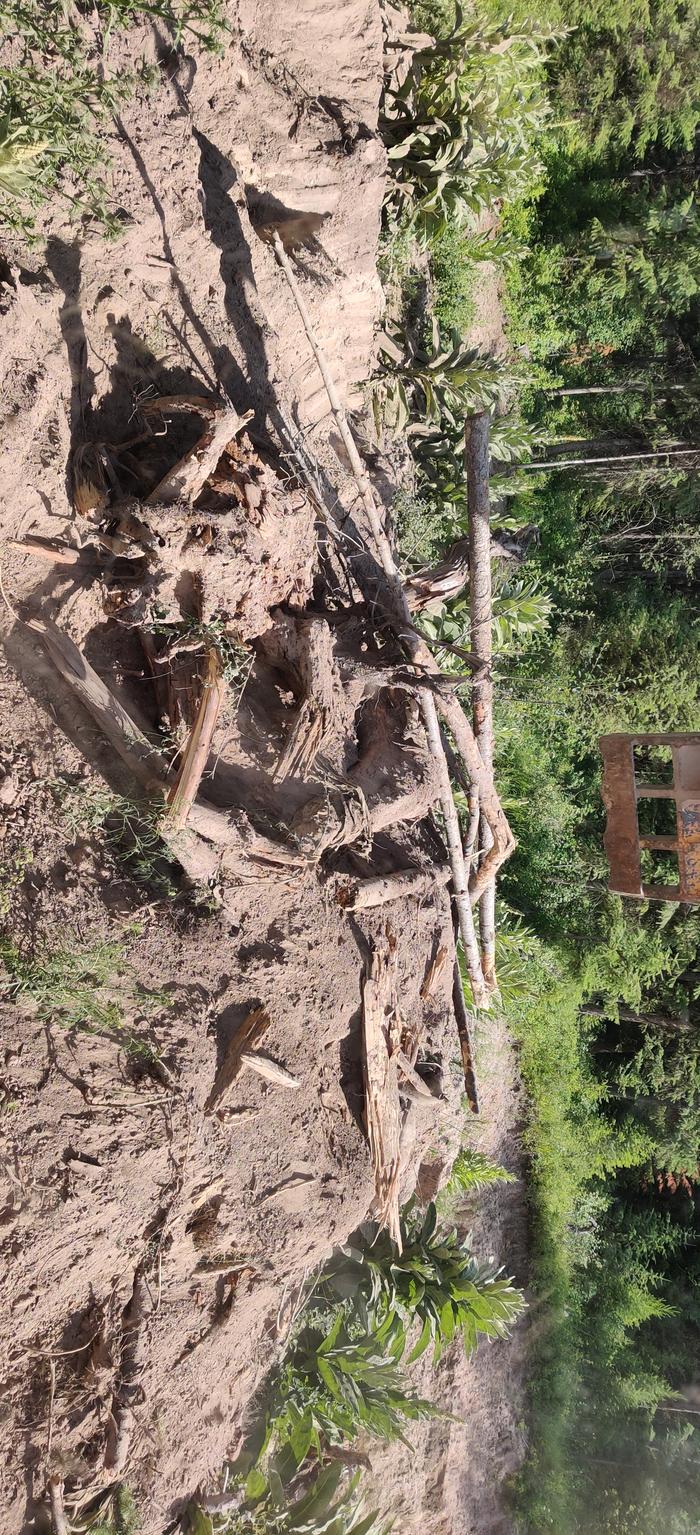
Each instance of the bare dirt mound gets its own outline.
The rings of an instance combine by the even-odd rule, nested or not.
[[[129,32],[129,57],[145,53],[163,66],[161,91],[126,108],[111,151],[124,232],[114,245],[51,216],[31,253],[6,243],[0,285],[3,662],[0,671],[0,922],[4,962],[0,1083],[0,1250],[6,1271],[0,1362],[3,1438],[0,1493],[8,1535],[41,1522],[47,1470],[58,1467],[74,1505],[125,1474],[138,1497],[144,1535],[163,1535],[197,1485],[212,1485],[239,1437],[243,1410],[280,1345],[302,1280],[369,1212],[375,1189],[363,1118],[361,1018],[363,980],[375,945],[395,941],[403,1027],[441,1074],[443,1100],[419,1109],[405,1097],[402,1195],[455,1154],[463,1083],[451,1006],[452,916],[443,884],[366,912],[347,908],[357,881],[445,860],[429,811],[436,791],[414,705],[395,673],[401,658],[348,604],[347,574],[331,556],[308,499],[272,449],[280,400],[323,454],[330,434],[325,396],[269,244],[254,234],[250,220],[309,215],[312,246],[298,264],[305,299],[345,400],[353,402],[369,369],[381,298],[375,264],[385,165],[376,127],[382,74],[380,14],[374,0],[241,4],[231,6],[232,40],[224,58],[175,58],[156,25]],[[226,655],[222,702],[189,832],[162,844],[132,804],[162,789],[194,722],[212,648]],[[462,1440],[449,1436],[416,1457],[425,1528],[462,1528],[460,1504],[484,1478],[461,1472]],[[226,440],[194,496],[166,483],[211,422],[215,432],[227,402],[253,420]],[[247,1066],[229,1082],[232,1042],[256,1011],[264,1010],[267,1076]],[[85,699],[92,674],[109,686],[109,716],[133,724],[130,761]],[[53,624],[78,652],[81,666],[57,665]],[[431,1472],[435,1453],[452,1460],[444,1488]],[[424,984],[440,947],[449,955],[432,988]],[[46,546],[75,550],[76,563],[56,565]],[[135,1311],[145,1322],[134,1358]]]

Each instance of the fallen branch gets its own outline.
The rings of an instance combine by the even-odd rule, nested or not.
[[[117,1478],[122,1475],[128,1460],[135,1421],[134,1407],[140,1396],[140,1378],[147,1360],[148,1350],[145,1323],[152,1310],[151,1294],[141,1265],[135,1271],[131,1298],[123,1313],[122,1344],[119,1381],[113,1401],[112,1417],[105,1456],[105,1467]]]
[[[489,439],[490,417],[488,412],[481,412],[465,421],[465,470],[467,493],[470,581],[470,638],[472,650],[484,667],[472,683],[472,703],[474,735],[486,768],[492,771],[494,750],[493,722],[492,637],[493,612],[492,595],[489,472]],[[484,887],[479,903],[479,922],[482,966],[486,989],[491,995],[497,988],[495,961],[495,878]],[[480,818],[480,840],[486,856],[493,845],[493,834],[483,812]]]
[[[206,1103],[206,1112],[210,1113],[221,1105],[245,1063],[243,1059],[244,1053],[250,1051],[262,1038],[270,1025],[270,1016],[264,1008],[258,1007],[250,1012],[243,1021],[227,1045],[221,1065],[216,1074],[213,1086]]]
[[[350,881],[344,880],[337,884],[335,897],[337,904],[351,911],[371,909],[397,899],[414,898],[419,899],[432,894],[435,889],[447,883],[452,876],[449,864],[426,869],[409,869],[384,876]]]
[[[475,1071],[474,1055],[471,1035],[469,1014],[465,1004],[462,977],[457,957],[455,956],[453,976],[453,1004],[459,1037],[466,1096],[471,1111],[475,1114],[479,1114],[479,1102]]]
[[[386,938],[374,948],[369,971],[365,977],[363,991],[363,1068],[365,1095],[365,1120],[374,1174],[377,1219],[380,1226],[385,1226],[401,1253],[402,1248],[399,1209],[400,1146],[401,1124],[397,1059],[401,1041],[401,1027],[397,999],[397,959],[395,939],[387,932]]]
[[[57,1476],[50,1476],[48,1482],[48,1491],[53,1535],[69,1535],[69,1526],[66,1518],[63,1499],[63,1480]]]

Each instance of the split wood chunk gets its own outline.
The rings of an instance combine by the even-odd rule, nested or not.
[[[278,614],[274,628],[265,637],[265,650],[278,664],[286,667],[291,673],[296,692],[302,697],[299,712],[280,757],[274,775],[276,782],[282,782],[292,776],[307,778],[326,740],[335,730],[339,717],[348,711],[334,648],[333,634],[327,622],[317,617],[296,619],[284,614]]]
[[[436,1104],[440,1101],[432,1092],[403,1051],[399,1050],[396,1055],[397,1066],[401,1074],[410,1085],[419,1098],[432,1104]]]
[[[47,621],[31,620],[27,627],[41,637],[59,673],[75,692],[146,793],[165,802],[166,781],[164,765],[159,753],[153,748],[120,702],[110,691],[66,633]],[[213,885],[218,876],[220,860],[213,850],[186,828],[174,831],[169,835],[166,827],[163,832],[163,841],[169,852],[193,884]]]
[[[168,829],[178,831],[184,828],[201,783],[211,748],[214,732],[225,693],[225,686],[222,678],[219,658],[216,648],[209,650],[207,670],[197,715],[184,752],[176,780],[167,797],[167,808],[163,823],[166,835]]]
[[[262,868],[299,869],[307,862],[300,852],[254,832],[243,811],[222,812],[204,801],[195,801],[189,810],[188,825],[179,830],[162,825],[161,836],[170,854],[193,884],[215,885],[222,870],[237,879],[256,878]],[[60,675],[76,694],[141,787],[151,798],[164,801],[169,786],[162,758],[67,634],[49,621],[31,620],[26,627],[41,638]]]
[[[73,504],[78,515],[97,522],[105,515],[109,502],[109,490],[105,470],[105,453],[101,444],[93,442],[86,442],[78,445],[75,450],[72,463],[72,478]]]
[[[241,1057],[241,1062],[260,1076],[275,1085],[297,1090],[301,1087],[301,1081],[274,1059],[261,1052],[254,1050],[243,1050]]]
[[[214,1084],[206,1104],[206,1112],[210,1113],[222,1104],[245,1063],[243,1057],[263,1036],[269,1027],[271,1021],[268,1013],[262,1006],[252,1010],[243,1021],[227,1045],[223,1060],[216,1074]]]
[[[419,899],[429,896],[437,889],[446,885],[451,876],[450,866],[445,864],[426,869],[407,869],[384,876],[349,881],[345,879],[338,882],[335,894],[337,904],[350,911],[371,909],[395,900],[410,898]]]
[[[443,972],[448,956],[448,951],[445,946],[441,946],[429,964],[420,989],[421,1000],[426,1001],[431,996]]]
[[[396,939],[387,932],[386,939],[375,946],[369,970],[365,977],[363,991],[363,1064],[366,1126],[374,1173],[376,1214],[380,1226],[385,1227],[401,1252],[399,1201],[401,1114],[399,1094],[398,1064],[402,1027],[398,1008]]]
[[[225,407],[212,414],[212,418],[205,431],[193,448],[172,467],[153,489],[145,500],[147,505],[161,504],[166,505],[182,502],[192,505],[215,470],[228,444],[242,430],[249,417],[242,417],[230,407]]]

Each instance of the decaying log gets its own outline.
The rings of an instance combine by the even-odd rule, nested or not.
[[[489,482],[489,439],[490,417],[488,412],[481,412],[465,421],[465,471],[467,495],[470,579],[470,621],[472,649],[484,667],[472,684],[472,703],[474,735],[486,768],[492,771],[494,754],[492,656],[492,626],[493,622]],[[495,878],[485,886],[479,902],[479,922],[482,966],[486,989],[491,995],[497,988],[495,960]],[[480,841],[487,856],[493,844],[493,836],[488,821],[482,812],[480,819]]]
[[[275,781],[282,782],[292,776],[307,778],[344,705],[344,699],[340,676],[334,652],[333,634],[326,620],[318,617],[295,618],[278,612],[273,629],[267,632],[263,639],[265,653],[291,673],[295,689],[300,697],[300,708],[276,767],[274,775]]]
[[[225,693],[218,653],[213,647],[208,654],[207,669],[196,719],[190,734],[175,781],[167,796],[167,807],[162,825],[162,835],[167,836],[169,831],[180,831],[185,827],[206,767],[214,732]]]
[[[370,909],[397,899],[414,898],[420,899],[429,895],[448,882],[451,876],[451,867],[447,864],[424,869],[408,869],[385,876],[353,880],[345,878],[338,882],[335,897],[337,904],[351,911]]]
[[[462,979],[457,957],[455,956],[453,978],[453,1004],[460,1043],[466,1097],[471,1111],[475,1114],[479,1114],[479,1102],[475,1071],[475,1062],[471,1035],[469,1014],[465,1003]]]
[[[375,946],[363,989],[363,1068],[365,1095],[365,1120],[374,1173],[376,1216],[380,1226],[385,1226],[401,1252],[399,1195],[401,1122],[397,1057],[400,1049],[402,1028],[397,999],[397,958],[395,938],[388,931],[386,937]]]
[[[254,1048],[270,1026],[270,1016],[264,1008],[258,1007],[250,1012],[241,1024],[227,1045],[223,1060],[216,1074],[214,1083],[206,1104],[206,1112],[210,1113],[221,1105],[239,1074],[244,1063],[242,1058],[244,1054]]]
[[[396,792],[368,797],[357,782],[313,796],[295,813],[291,823],[291,831],[305,860],[316,863],[329,849],[347,846],[362,840],[369,842],[377,834],[396,824],[423,819],[437,799],[438,792],[432,779],[427,775],[422,781],[404,782],[396,787]]]
[[[193,448],[172,466],[146,498],[146,504],[171,504],[181,502],[193,503],[216,468],[228,444],[243,428],[248,417],[244,418],[228,406],[211,413],[211,419],[205,431]],[[165,408],[162,400],[159,404],[161,412]]]
[[[148,1355],[148,1342],[146,1332],[146,1322],[152,1310],[151,1292],[140,1264],[135,1273],[131,1298],[123,1313],[122,1344],[118,1386],[113,1400],[112,1415],[105,1456],[105,1467],[116,1479],[121,1476],[127,1464],[135,1422],[134,1408],[140,1397],[140,1380]]]

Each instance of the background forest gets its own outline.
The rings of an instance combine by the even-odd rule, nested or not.
[[[411,233],[428,253],[428,293],[440,334],[454,328],[453,349],[469,330],[473,276],[486,255],[502,268],[511,358],[492,376],[473,355],[412,350],[411,392],[389,403],[434,423],[432,436],[417,425],[418,494],[402,512],[405,555],[432,559],[461,531],[459,406],[500,398],[493,431],[495,519],[507,529],[537,528],[518,580],[501,578],[496,732],[499,780],[520,845],[503,878],[499,977],[531,1102],[526,1141],[530,1162],[535,1301],[532,1323],[532,1447],[516,1498],[526,1528],[611,1535],[685,1535],[700,1528],[700,1195],[700,910],[681,905],[624,902],[607,891],[598,736],[608,730],[698,730],[700,523],[698,345],[700,274],[698,3],[673,0],[548,0],[508,18],[495,1],[483,0],[457,24],[463,47],[426,62],[411,104],[419,132],[437,103],[444,123],[451,58],[466,152],[451,197],[414,171]],[[404,347],[420,324],[420,282],[403,273]],[[414,6],[416,24],[455,39],[453,7]],[[459,601],[430,630],[453,641],[467,634]],[[496,231],[477,222],[495,198],[502,217]],[[441,386],[440,365],[457,381],[457,399]],[[388,261],[402,259],[400,222]]]

